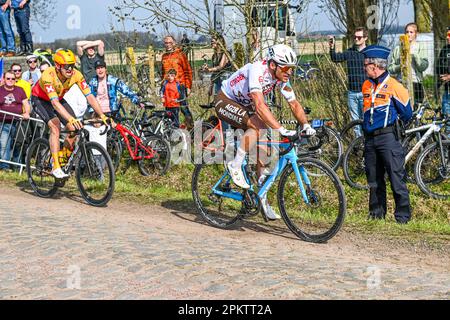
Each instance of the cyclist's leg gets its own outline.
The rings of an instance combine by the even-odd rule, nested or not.
[[[48,126],[50,131],[49,143],[52,156],[53,160],[53,170],[60,168],[58,153],[60,149],[59,143],[60,127],[61,126],[60,121],[50,101],[46,101],[34,96],[31,99],[35,111],[40,117]]]
[[[64,142],[64,147],[68,150],[72,151],[73,150],[76,137],[76,135],[72,134],[68,134]],[[75,118],[75,113],[66,100],[62,99],[64,100],[61,100],[61,103],[65,109],[71,116]],[[76,129],[71,125],[67,123],[69,122],[58,114],[58,117],[60,121],[68,130],[73,131]]]

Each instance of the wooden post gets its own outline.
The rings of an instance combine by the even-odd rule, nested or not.
[[[127,56],[126,54],[127,59],[127,63],[130,69],[130,70],[132,77],[132,81],[134,89],[137,89],[138,87],[138,81],[136,67],[136,61],[134,52],[134,48],[130,47],[127,47]]]
[[[412,77],[412,58],[410,52],[410,45],[409,40],[407,35],[400,35],[400,65],[403,85],[406,87],[409,93],[411,105],[414,109],[414,93]]]
[[[152,92],[155,92],[155,52],[152,45],[151,44],[148,48],[148,58],[149,76],[149,80]]]

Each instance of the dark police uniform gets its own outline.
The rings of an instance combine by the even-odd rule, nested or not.
[[[400,223],[407,223],[411,217],[411,211],[409,195],[405,180],[406,175],[404,167],[405,155],[402,147],[395,134],[395,124],[398,117],[405,122],[412,118],[412,111],[408,91],[386,72],[376,79],[369,79],[364,82],[362,89],[364,101],[364,119],[363,128],[365,135],[365,159],[366,175],[370,189],[369,214],[370,218],[385,218],[387,209],[385,173],[388,175],[395,202],[395,220]],[[390,49],[374,45],[365,48],[363,52],[366,58],[378,58],[387,59]]]

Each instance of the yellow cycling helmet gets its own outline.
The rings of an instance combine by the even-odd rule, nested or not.
[[[76,62],[76,58],[74,54],[71,50],[67,49],[59,49],[53,56],[53,61],[57,64],[62,65],[66,65],[75,64]]]

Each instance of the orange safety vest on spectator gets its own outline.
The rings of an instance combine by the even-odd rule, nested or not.
[[[180,48],[179,48],[171,52],[167,52],[162,55],[162,77],[166,79],[167,72],[171,69],[175,69],[177,73],[176,77],[176,81],[177,81],[181,84],[187,88],[191,89],[192,85],[192,70],[187,58]]]

